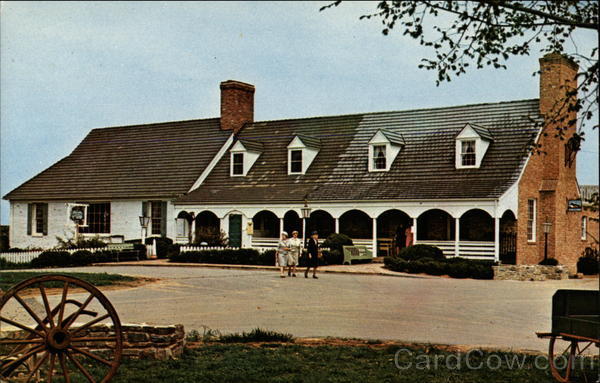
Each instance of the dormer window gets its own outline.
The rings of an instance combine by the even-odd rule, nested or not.
[[[398,133],[380,129],[374,135],[369,142],[369,163],[368,167],[370,172],[374,172],[389,171],[393,162],[405,144],[403,137]]]
[[[461,142],[461,160],[462,166],[476,166],[476,140],[465,140]]]
[[[455,167],[458,169],[479,168],[481,164],[489,146],[493,140],[493,137],[487,128],[468,123],[463,128],[456,137],[456,162]]]
[[[243,164],[244,154],[242,153],[233,153],[232,156],[232,175],[243,175],[244,173],[244,168]]]
[[[320,149],[320,140],[317,138],[304,135],[296,135],[287,146],[288,150],[288,175],[300,175],[305,174],[311,164],[317,155]]]
[[[302,150],[300,149],[290,150],[290,173],[302,173]]]
[[[374,145],[373,148],[373,168],[376,170],[384,170],[387,168],[386,161],[386,145]]]
[[[233,146],[230,151],[231,155],[230,160],[230,176],[246,176],[262,152],[262,144],[258,142],[243,140],[238,140]]]

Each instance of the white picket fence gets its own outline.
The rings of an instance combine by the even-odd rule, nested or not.
[[[186,252],[199,251],[205,251],[214,250],[218,251],[225,250],[239,250],[239,247],[228,247],[208,246],[180,246],[180,252],[182,253]],[[264,253],[266,251],[276,249],[273,247],[253,247],[251,248],[260,252],[260,253]]]
[[[72,253],[83,250],[89,251],[93,253],[97,251],[106,250],[106,248],[83,248],[79,249],[59,250],[57,249],[37,250],[18,252],[8,252],[0,253],[0,259],[4,259],[10,262],[15,263],[27,263],[38,257],[42,252],[47,251],[66,251],[72,254]]]

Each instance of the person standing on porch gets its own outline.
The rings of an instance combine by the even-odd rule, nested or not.
[[[296,277],[296,268],[298,264],[300,255],[302,251],[302,240],[297,236],[299,235],[298,231],[292,231],[292,238],[290,238],[288,242],[290,250],[289,262],[288,276]]]
[[[276,255],[276,263],[280,268],[280,277],[285,279],[285,273],[284,275],[285,268],[288,264],[288,254],[290,249],[288,242],[288,235],[285,231],[281,233],[281,238],[278,244],[278,249]]]
[[[406,228],[405,233],[405,237],[406,241],[405,246],[408,247],[412,246],[414,242],[414,234],[412,230],[412,226],[410,225],[409,224]]]
[[[313,278],[318,279],[316,275],[318,265],[319,261],[319,253],[320,251],[318,239],[318,234],[315,230],[310,237],[307,242],[307,247],[308,257],[307,268],[304,274],[306,279],[308,277],[308,273],[311,267],[313,267]]]

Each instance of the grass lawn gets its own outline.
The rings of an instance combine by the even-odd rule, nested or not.
[[[464,358],[459,368],[451,360],[448,367],[442,360],[452,354],[438,350],[418,348],[405,349],[398,357],[398,366],[410,368],[400,369],[395,365],[396,353],[403,347],[397,346],[365,346],[281,344],[269,343],[259,345],[214,343],[186,350],[182,358],[168,361],[124,360],[113,382],[173,382],[187,383],[192,382],[378,382],[392,382],[469,383],[492,382],[547,383],[554,382],[548,370],[534,368],[535,357],[509,353],[497,353],[490,359],[488,354],[471,356],[470,364],[476,367],[483,363],[481,369],[468,369]],[[497,357],[507,361],[517,359],[524,362],[521,369],[504,363],[496,369]],[[420,368],[418,363],[422,357],[429,357],[430,369]],[[72,375],[71,382],[86,382],[85,377]],[[438,367],[434,368],[433,361],[437,357]],[[485,367],[488,359],[493,368]]]
[[[132,282],[137,279],[133,277],[115,274],[101,273],[72,273],[58,272],[58,274],[70,276],[78,278],[90,283],[95,286],[107,286],[124,282]],[[4,292],[14,285],[26,279],[37,276],[49,274],[57,274],[50,271],[48,272],[31,272],[0,272],[0,290],[1,288]],[[61,287],[63,282],[59,282],[54,286],[51,284],[44,285],[49,287]]]

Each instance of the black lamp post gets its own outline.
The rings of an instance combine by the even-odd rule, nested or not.
[[[142,244],[145,244],[145,238],[147,233],[147,229],[150,221],[150,217],[144,216],[139,216],[139,220],[142,230],[141,236],[142,238]]]
[[[553,224],[549,222],[545,222],[544,224],[543,222],[543,228],[545,241],[544,250],[544,260],[545,262],[548,258],[547,256],[548,250],[548,236],[551,231],[552,225]]]

